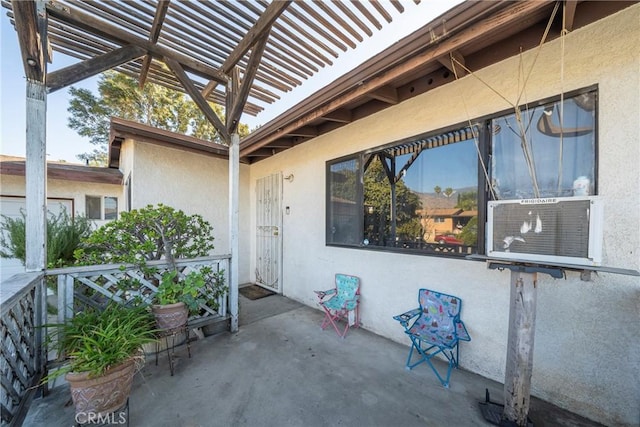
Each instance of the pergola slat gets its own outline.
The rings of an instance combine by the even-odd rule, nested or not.
[[[367,36],[372,37],[373,33],[369,27],[350,9],[346,5],[346,3],[341,0],[333,0],[332,3],[355,23]]]
[[[322,1],[314,0],[314,4],[338,24],[353,37],[360,42],[363,42],[363,37],[351,26],[328,6]]]
[[[307,58],[318,66],[323,67],[329,60],[311,45],[303,42],[290,31],[277,25],[274,25],[270,34],[273,39],[270,43],[277,49],[285,50],[280,43],[287,47],[298,54]],[[247,31],[252,26],[249,23],[253,21],[248,14],[236,6],[234,2],[220,2],[218,11],[222,16],[231,19],[231,16],[242,17],[247,23],[235,22],[240,26]],[[274,31],[275,28],[281,29],[283,34],[280,34],[281,31]],[[317,67],[314,71],[318,71]],[[277,40],[279,43],[274,42]]]
[[[375,2],[371,2],[371,3],[378,13],[380,13],[383,17],[388,23],[392,22],[392,18],[390,14],[383,8],[379,2],[373,1]]]
[[[379,31],[382,27],[382,26],[378,20],[371,13],[359,0],[352,0],[351,3],[370,21]]]
[[[345,45],[330,34],[326,32],[326,31],[303,14],[296,10],[292,8],[287,11],[287,15],[290,15],[316,33],[325,40],[329,42],[341,50],[346,51],[347,49]],[[320,42],[320,40],[317,36],[311,35],[307,30],[306,32],[310,40],[315,40],[316,42]],[[284,20],[282,21],[288,25],[292,23],[292,20]],[[326,46],[324,43],[321,44]],[[332,52],[336,52],[334,51],[331,49]],[[335,55],[337,58],[337,53]]]
[[[181,1],[159,0],[57,0],[45,2],[52,48],[82,61],[97,57],[110,58],[120,55],[124,46],[134,46],[145,51],[138,61],[114,61],[114,69],[136,78],[140,86],[147,82],[160,82],[164,87],[179,88],[183,87],[174,74],[162,69],[163,57],[175,59],[193,77],[195,87],[204,87],[203,96],[210,101],[221,102],[225,100],[226,74],[234,65],[239,67],[240,76],[247,75],[250,58],[249,51],[262,32],[270,31],[259,63],[255,69],[252,86],[249,90],[244,111],[255,115],[264,109],[263,105],[277,101],[283,93],[290,92],[327,65],[332,65],[334,59],[373,34],[373,28],[368,22],[376,22],[376,28],[382,27],[372,15],[380,13],[383,17],[393,8],[398,9],[399,2],[361,1],[351,4],[336,1],[286,2],[275,0],[199,0]],[[51,90],[61,87],[61,73],[52,74],[57,80]],[[2,6],[11,11],[18,2],[2,1]],[[101,61],[93,59],[91,68]],[[83,69],[83,65],[77,64],[75,70]]]
[[[304,2],[298,2],[297,5],[306,14],[310,16],[313,20],[318,22],[324,27],[328,29],[345,44],[354,50],[356,46],[355,42],[348,37],[320,14],[308,4]],[[326,33],[323,29],[322,31]]]

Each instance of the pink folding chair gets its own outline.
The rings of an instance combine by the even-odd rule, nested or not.
[[[359,278],[353,276],[341,274],[335,274],[335,288],[324,291],[314,291],[317,295],[319,299],[319,303],[326,313],[320,328],[324,330],[329,324],[333,326],[339,337],[344,338],[350,327],[358,327],[360,322],[359,319]],[[338,324],[342,321],[344,322],[344,326]]]

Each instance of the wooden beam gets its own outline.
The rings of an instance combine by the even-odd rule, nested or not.
[[[564,28],[568,31],[572,31],[573,29],[577,4],[577,0],[566,0],[564,3]]]
[[[380,23],[369,11],[362,3],[360,0],[351,0],[351,2],[370,22],[379,30],[383,27]]]
[[[344,109],[338,109],[333,111],[329,111],[321,115],[322,118],[326,120],[331,121],[342,123],[350,123],[352,120],[352,116],[351,111]]]
[[[511,270],[510,304],[507,355],[504,388],[505,403],[502,420],[507,421],[507,425],[526,426],[529,408],[535,332],[536,308],[537,299],[536,290],[537,273],[528,273]]]
[[[206,100],[197,89],[184,70],[181,64],[171,58],[168,57],[163,60],[172,71],[183,86],[185,90],[190,96],[206,117],[213,125],[227,144],[230,142],[230,137],[229,133],[220,119],[210,106]]]
[[[458,78],[464,77],[467,73],[465,67],[466,65],[464,56],[457,51],[452,51],[448,53],[448,54],[438,58],[438,62],[439,62],[446,68],[453,73]]]
[[[280,149],[285,148],[283,149],[291,148],[295,146],[295,141],[291,138],[282,138],[273,142],[267,147],[264,148],[276,149]]]
[[[240,80],[240,72],[239,67],[234,67],[230,74],[230,78],[226,88],[225,104],[226,124],[228,130],[232,127],[231,122],[231,112],[234,104],[239,92]]]
[[[204,98],[207,98],[216,88],[220,83],[214,80],[210,80],[207,84],[203,89],[201,93]]]
[[[269,33],[267,30],[256,43],[252,50],[250,58],[242,80],[242,83],[238,93],[233,102],[233,106],[231,111],[227,111],[229,128],[232,133],[237,127],[244,108],[244,106],[247,100],[266,45]]]
[[[369,97],[375,99],[382,101],[389,104],[396,105],[399,101],[398,94],[396,89],[390,86],[384,86],[373,91],[368,94]]]
[[[286,0],[282,1],[274,1],[270,3],[262,14],[236,47],[229,55],[221,66],[222,73],[227,74],[236,65],[249,50],[254,45],[264,36],[269,33],[272,25],[288,6],[291,0]]]
[[[286,135],[288,136],[292,136],[305,137],[310,138],[318,136],[318,131],[316,127],[314,126],[304,126],[300,128],[299,128],[287,133]],[[269,144],[272,145],[274,144]]]
[[[164,20],[171,0],[160,0],[157,5],[153,23],[149,35],[149,42],[153,43],[157,43]],[[139,86],[142,90],[144,86],[152,59],[151,55],[147,54],[144,59],[141,68],[139,76]]]
[[[47,86],[50,93],[110,69],[139,57],[145,54],[145,50],[137,46],[129,45],[81,62],[47,74]]]
[[[49,15],[67,24],[100,37],[102,37],[122,45],[133,45],[141,47],[154,57],[161,60],[169,58],[176,62],[180,63],[184,69],[207,79],[212,79],[226,84],[227,77],[217,69],[209,66],[188,56],[167,48],[152,43],[125,30],[117,27],[97,18],[94,16],[66,6],[62,7],[55,3],[47,3],[47,11]]]
[[[248,157],[269,157],[277,153],[275,148],[263,147],[248,154]]]
[[[46,161],[46,88],[43,82],[27,80],[26,99],[26,149],[25,172],[26,186],[25,190],[26,198],[26,253],[25,266],[27,272],[42,271],[46,268],[46,185],[47,168]]]
[[[395,0],[391,0],[392,5],[401,13],[405,12],[404,11],[404,6],[403,6],[401,1]]]
[[[11,2],[14,15],[15,24],[25,72],[27,79],[33,81],[44,82],[46,71],[46,64],[47,60],[41,39],[41,35],[36,10],[36,3],[33,1],[24,1],[14,0]]]

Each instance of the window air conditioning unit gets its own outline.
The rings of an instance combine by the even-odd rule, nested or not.
[[[487,255],[491,258],[549,264],[570,264],[584,266],[596,266],[601,263],[602,253],[603,219],[603,200],[596,196],[586,196],[492,201],[488,201]]]

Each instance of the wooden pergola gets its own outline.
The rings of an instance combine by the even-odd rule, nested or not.
[[[26,78],[27,115],[26,148],[27,271],[43,271],[46,266],[46,95],[112,68],[137,79],[142,87],[147,81],[182,91],[191,97],[227,144],[229,160],[230,308],[232,332],[238,329],[238,216],[239,163],[259,161],[352,122],[426,92],[538,45],[546,26],[551,23],[545,42],[624,8],[634,2],[548,1],[491,1],[462,3],[338,79],[240,141],[237,129],[243,113],[255,115],[277,102],[281,95],[303,85],[304,81],[392,21],[392,13],[404,13],[407,1],[184,1],[154,0],[86,1],[2,0],[17,31]],[[516,325],[525,346],[530,338],[532,351],[519,355],[524,362],[514,366],[511,401],[506,402],[509,420],[527,420],[534,329]],[[46,69],[54,50],[79,59],[78,63],[50,73]],[[209,105],[209,101],[224,106],[225,117],[219,117]],[[530,291],[535,287],[535,279],[519,285]],[[563,12],[552,19],[557,2],[562,4]],[[535,303],[527,308],[535,313]]]

